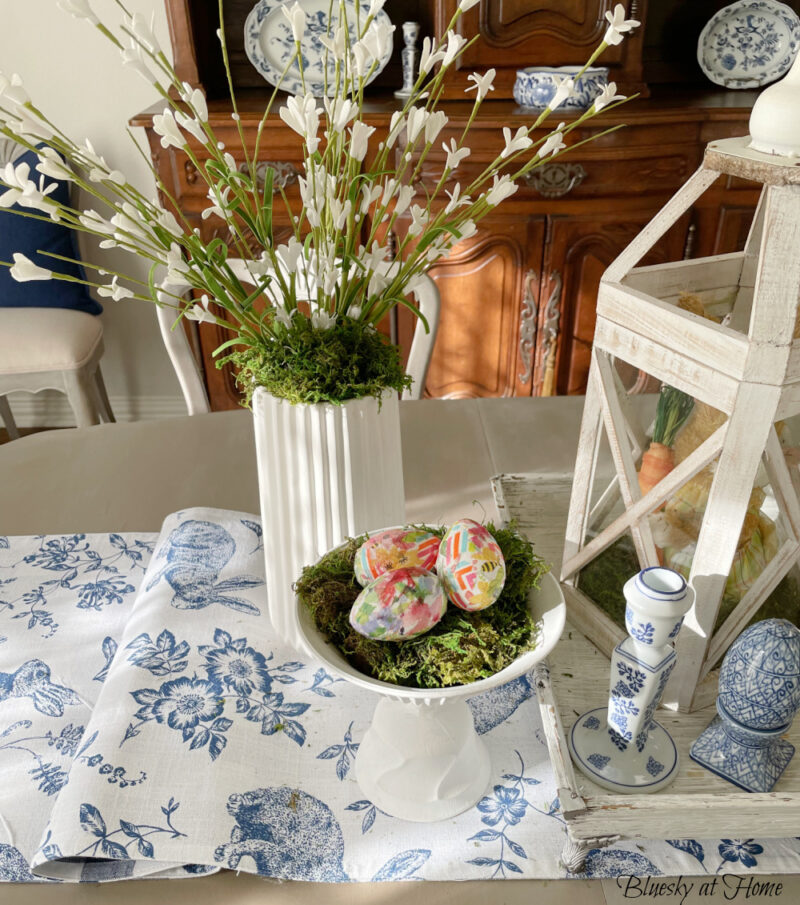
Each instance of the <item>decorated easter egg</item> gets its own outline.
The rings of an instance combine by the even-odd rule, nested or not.
[[[504,558],[497,543],[487,529],[473,520],[465,519],[453,524],[442,539],[436,568],[449,600],[462,609],[469,611],[479,611],[493,604],[501,594],[505,581],[506,572]]]
[[[354,563],[354,569],[357,580],[363,587],[386,572],[397,569],[416,567],[428,570],[434,569],[441,540],[429,531],[412,527],[388,529],[372,535],[357,551]]]
[[[349,617],[350,625],[358,632],[366,637],[378,640],[397,641],[415,637],[429,630],[440,621],[446,609],[447,601],[441,582],[433,572],[417,567],[387,571],[365,587],[354,602]]]

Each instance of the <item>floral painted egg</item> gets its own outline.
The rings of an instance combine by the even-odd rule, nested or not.
[[[497,543],[487,529],[473,520],[465,519],[453,524],[442,539],[437,562],[437,571],[450,601],[462,609],[469,611],[480,611],[493,604],[501,594],[505,581],[506,574],[504,558]]]
[[[356,578],[363,587],[386,572],[397,569],[416,567],[428,570],[434,570],[441,540],[429,531],[412,527],[388,529],[372,535],[358,550],[355,557],[354,568]]]
[[[350,625],[362,635],[377,640],[398,641],[415,637],[428,631],[441,620],[447,605],[447,599],[441,583],[435,574],[418,566],[389,571],[380,576],[365,587],[354,602],[349,617]]]

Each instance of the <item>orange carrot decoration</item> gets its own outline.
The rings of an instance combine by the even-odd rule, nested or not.
[[[657,406],[653,437],[648,450],[643,454],[638,477],[642,497],[674,468],[674,454],[672,448],[677,433],[688,417],[694,405],[693,398],[679,390],[668,385],[664,384],[661,389]]]

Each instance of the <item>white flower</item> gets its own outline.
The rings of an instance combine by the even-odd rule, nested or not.
[[[120,50],[123,64],[137,72],[149,83],[154,85],[159,82],[148,66],[142,47],[132,40],[129,48]]]
[[[457,12],[462,13],[467,11],[476,5],[481,1],[479,0],[459,0]]]
[[[403,130],[405,122],[402,111],[395,111],[391,117],[389,133],[386,140],[386,145],[388,149],[392,148],[397,139]]]
[[[611,103],[620,100],[624,100],[626,96],[616,93],[616,82],[609,82],[594,99],[594,109],[598,112]]]
[[[326,35],[319,37],[319,41],[334,58],[336,60],[343,62],[346,56],[348,41],[348,35],[346,30],[342,24],[338,24],[330,37]]]
[[[373,59],[378,62],[385,58],[386,55],[391,52],[392,42],[392,34],[396,27],[384,19],[380,21],[373,21],[359,43],[363,45]]]
[[[53,148],[47,147],[42,147],[37,152],[39,162],[36,166],[37,171],[42,174],[61,181],[74,181],[75,175],[58,153]]]
[[[353,47],[351,57],[351,67],[358,79],[363,80],[366,76],[373,62],[373,57],[363,42],[357,42]]]
[[[143,14],[139,13],[135,13],[128,23],[128,25],[138,43],[151,53],[157,55],[162,52],[160,45],[154,34],[154,27],[155,15],[153,12],[149,26]]]
[[[355,121],[351,128],[351,138],[349,150],[349,154],[355,161],[363,161],[367,151],[369,137],[376,131],[374,127],[368,126],[361,121]]]
[[[520,126],[513,138],[509,127],[503,127],[505,146],[500,155],[501,159],[508,157],[531,146],[533,142],[529,135],[526,127]]]
[[[397,195],[397,199],[394,211],[395,215],[400,216],[407,210],[415,194],[413,186],[408,185],[404,185],[400,189]]]
[[[371,0],[370,5],[368,11],[368,18],[372,17],[382,10],[385,4],[386,0]]]
[[[193,88],[189,83],[185,82],[182,85],[181,97],[194,110],[197,119],[201,122],[208,122],[208,110],[206,98],[202,90],[198,88]]]
[[[617,45],[622,42],[624,34],[630,31],[641,24],[637,19],[625,20],[625,8],[621,3],[616,5],[613,14],[609,11],[605,12],[605,17],[609,24],[603,39],[604,43],[608,45]]]
[[[477,227],[475,223],[472,219],[468,219],[457,228],[460,234],[460,241],[470,238],[477,233]]]
[[[516,192],[518,187],[506,173],[503,177],[494,176],[492,187],[486,192],[485,199],[490,206],[496,206]]]
[[[167,278],[167,282],[174,287],[178,289],[187,288],[192,284],[186,279],[190,272],[190,268],[183,256],[180,246],[176,243],[172,243],[170,249],[166,254],[164,261],[168,269]]]
[[[352,208],[352,204],[350,199],[343,203],[339,198],[333,199],[329,202],[328,208],[334,227],[337,231],[341,231],[348,219]]]
[[[456,183],[452,192],[452,193],[445,189],[445,192],[448,196],[450,200],[444,209],[446,214],[450,214],[459,207],[464,206],[468,206],[472,203],[469,195],[462,197],[460,196],[461,188],[461,183]]]
[[[449,66],[456,58],[468,41],[464,36],[451,31],[448,34],[448,39],[442,61],[444,67]]]
[[[292,309],[290,312],[283,308],[276,307],[273,316],[273,321],[287,328],[290,328],[292,321],[297,309]]]
[[[332,314],[322,309],[316,309],[311,315],[311,323],[314,328],[321,330],[329,330],[335,323],[337,318],[336,314]]]
[[[119,301],[126,298],[133,298],[135,294],[125,287],[120,285],[118,276],[114,276],[110,285],[98,288],[98,294],[102,297],[107,297],[111,298],[115,301]]]
[[[360,267],[366,272],[378,270],[389,255],[389,247],[373,244],[371,251],[367,253],[363,245],[360,245],[357,260]]]
[[[453,171],[459,166],[460,162],[471,154],[471,149],[467,147],[459,148],[455,139],[451,138],[449,148],[446,143],[442,143],[442,147],[447,156],[445,165],[448,170]]]
[[[407,139],[409,144],[413,144],[424,128],[427,120],[430,115],[426,109],[414,106],[412,106],[407,113]]]
[[[170,109],[165,108],[163,114],[157,114],[153,116],[153,126],[154,130],[161,138],[161,144],[163,148],[167,148],[171,146],[181,149],[186,148],[187,142],[180,130],[173,113]]]
[[[444,59],[444,51],[437,46],[434,40],[429,37],[425,37],[420,55],[419,73],[424,76],[428,74],[437,63]]]
[[[114,226],[104,218],[96,210],[86,210],[79,217],[79,222],[88,230],[108,235],[112,235],[115,230]]]
[[[225,209],[229,199],[230,189],[229,185],[221,188],[217,187],[208,189],[207,197],[214,203],[201,212],[202,219],[207,219],[214,214],[224,220],[226,216]]]
[[[323,101],[330,129],[339,133],[343,132],[349,122],[358,112],[358,105],[348,98],[342,97],[337,97],[333,98],[327,97]]]
[[[6,186],[6,190],[0,197],[0,208],[9,208],[16,204],[20,206],[35,209],[49,214],[54,208],[55,202],[46,200],[46,196],[58,188],[57,182],[45,187],[43,174],[40,178],[38,185],[30,179],[30,166],[26,163],[22,163],[16,166],[12,163],[8,163],[3,170],[0,179]]]
[[[566,123],[562,122],[553,133],[549,136],[538,150],[538,157],[543,158],[551,154],[555,154],[561,151],[565,146],[565,142],[561,131],[564,127]]]
[[[413,237],[421,233],[428,219],[428,210],[415,204],[410,209],[412,222],[407,231],[408,235]]]
[[[425,140],[426,144],[432,144],[436,139],[441,131],[448,122],[448,116],[442,111],[437,110],[430,114],[425,124]]]
[[[99,25],[99,20],[91,9],[87,0],[59,0],[58,7],[64,11],[70,13],[73,17],[87,19],[92,25]]]
[[[556,89],[554,95],[547,105],[551,110],[555,110],[559,106],[566,100],[574,94],[575,83],[573,78],[565,77],[562,79],[554,78]]]
[[[293,38],[296,43],[301,42],[305,31],[305,13],[300,6],[299,2],[295,2],[291,7],[286,4],[281,7],[281,11],[285,18],[288,22],[291,29]]]
[[[371,207],[381,196],[383,192],[383,187],[379,184],[371,187],[366,183],[361,186],[362,201],[360,208],[361,215],[365,215]]]
[[[279,260],[289,274],[294,273],[297,269],[297,265],[303,254],[303,245],[296,237],[292,236],[286,244],[280,245],[276,248],[276,253]]]
[[[186,318],[201,323],[205,322],[210,323],[216,323],[216,317],[208,311],[209,300],[208,296],[204,294],[199,303],[195,303],[190,309],[186,310],[185,315]]]
[[[209,138],[204,131],[201,122],[193,117],[190,117],[180,111],[175,111],[175,120],[181,128],[188,132],[200,143],[205,145],[209,142]]]
[[[172,212],[164,209],[159,208],[156,218],[156,224],[176,238],[182,238],[184,234],[183,230],[180,226]]]
[[[474,72],[466,78],[468,81],[472,81],[474,84],[464,89],[465,92],[477,89],[477,98],[482,101],[490,91],[495,90],[493,83],[496,73],[495,69],[491,68],[482,76]]]
[[[15,120],[7,120],[8,129],[20,136],[30,137],[40,140],[49,141],[53,136],[53,131],[41,117],[25,108],[19,107],[16,112],[19,119]]]
[[[142,218],[140,212],[128,201],[122,203],[122,209],[110,218],[110,223],[115,227],[114,238],[117,242],[130,244],[132,238],[149,241],[150,237],[142,226]]]
[[[13,253],[14,264],[10,269],[10,274],[15,281],[22,282],[52,279],[52,271],[46,269],[38,266],[32,261],[24,255],[20,253]]]
[[[309,154],[313,154],[317,149],[320,140],[317,136],[321,110],[317,107],[315,98],[308,92],[302,96],[290,96],[283,107],[279,111],[281,119],[293,130],[305,139]]]
[[[16,108],[23,106],[30,101],[29,97],[23,86],[22,80],[19,75],[14,73],[9,80],[4,74],[0,73],[0,100],[7,102]]]
[[[368,283],[367,292],[368,297],[379,295],[386,289],[390,281],[388,275],[380,272],[373,272]]]

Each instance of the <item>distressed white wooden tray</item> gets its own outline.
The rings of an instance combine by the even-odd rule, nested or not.
[[[609,683],[609,659],[569,622],[568,599],[568,623],[561,641],[547,661],[534,668],[533,675],[547,742],[569,838],[562,857],[566,867],[579,872],[589,850],[624,837],[664,839],[699,838],[779,838],[797,835],[800,830],[800,719],[786,736],[799,750],[771,794],[747,794],[702,768],[688,757],[690,745],[716,714],[713,704],[689,714],[660,709],[656,717],[672,735],[679,752],[680,764],[677,780],[664,791],[648,795],[617,795],[602,789],[573,768],[565,737],[580,714],[606,703]],[[499,475],[491,480],[501,520],[515,520],[520,530],[537,540],[536,549],[551,562],[560,562],[571,476],[567,474]]]

